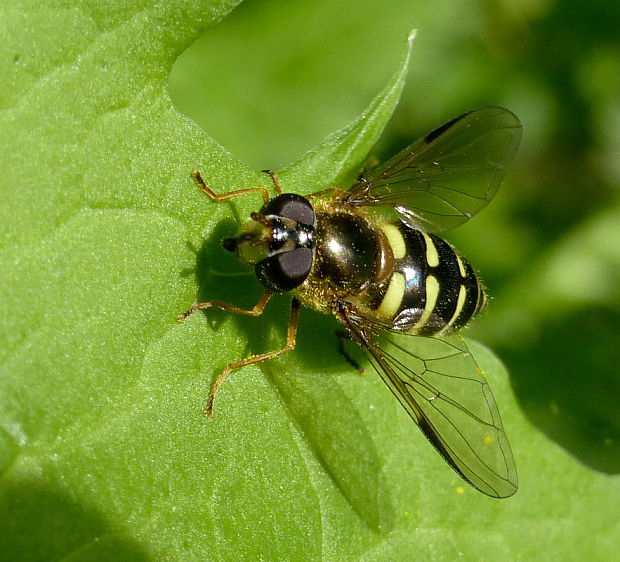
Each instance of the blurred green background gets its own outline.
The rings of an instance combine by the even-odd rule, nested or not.
[[[374,156],[384,158],[458,113],[483,105],[506,105],[523,121],[524,135],[521,148],[496,199],[478,218],[447,236],[479,270],[493,298],[489,312],[467,334],[492,347],[507,365],[518,401],[533,423],[588,466],[609,473],[620,473],[620,158],[620,4],[608,1],[429,1],[416,0],[358,1],[248,0],[180,57],[169,79],[173,103],[238,158],[257,168],[281,169],[359,114],[385,83],[399,60],[408,30],[418,28],[407,87],[397,112]]]

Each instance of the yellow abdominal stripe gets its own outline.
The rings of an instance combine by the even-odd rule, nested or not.
[[[426,279],[426,300],[424,310],[417,323],[416,324],[416,329],[424,326],[430,317],[435,307],[439,295],[440,287],[439,283],[436,277],[432,275],[428,275]]]
[[[439,336],[444,335],[453,326],[460,314],[463,309],[465,303],[467,292],[465,285],[461,284],[459,290],[459,292],[456,305],[455,310],[451,318],[444,328],[437,334]]]
[[[439,264],[439,256],[435,245],[430,237],[426,233],[422,233],[426,243],[426,256],[427,262],[430,267],[437,267]]]
[[[378,314],[386,318],[394,318],[399,311],[406,291],[406,283],[404,275],[399,272],[395,272],[390,280],[387,290],[377,310]],[[425,292],[426,296],[424,310],[413,328],[414,332],[425,326],[433,313],[439,299],[441,289],[439,281],[435,275],[429,274],[425,280]],[[404,259],[406,252],[406,245],[403,235],[395,225],[387,223],[381,226],[381,230],[386,237],[396,259]],[[454,312],[448,323],[437,335],[442,335],[450,330],[460,315],[465,305],[467,294],[467,287],[461,283]],[[422,233],[426,244],[426,260],[429,267],[434,268],[439,266],[440,259],[437,248],[429,234]],[[459,256],[455,254],[459,270],[463,279],[467,276],[465,267]]]
[[[406,248],[405,241],[400,231],[395,225],[388,223],[381,225],[381,229],[386,237],[393,252],[394,258],[399,259],[404,259],[406,252]]]
[[[392,277],[385,295],[382,300],[380,305],[377,310],[379,314],[388,318],[392,318],[398,311],[402,301],[405,291],[405,278],[403,274],[396,271],[392,276]]]
[[[464,279],[467,275],[464,265],[461,259],[457,253],[455,251],[455,256],[457,261],[460,273]]]

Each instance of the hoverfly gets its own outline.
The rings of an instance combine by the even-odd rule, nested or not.
[[[516,468],[494,398],[482,372],[457,331],[486,306],[486,294],[471,265],[436,234],[457,227],[479,212],[494,196],[519,143],[523,128],[515,115],[502,107],[486,107],[469,111],[445,123],[361,177],[347,190],[332,188],[306,196],[282,192],[276,175],[270,171],[276,194],[273,198],[263,186],[218,195],[207,186],[197,171],[192,175],[204,193],[216,202],[251,193],[261,193],[264,203],[235,238],[224,239],[222,247],[253,267],[265,291],[256,306],[247,310],[217,300],[197,304],[178,317],[181,322],[196,310],[217,307],[238,314],[260,316],[274,292],[292,294],[290,319],[285,347],[228,364],[212,385],[205,414],[211,417],[216,393],[231,370],[276,357],[295,348],[298,316],[301,305],[336,316],[348,338],[360,346],[392,392],[446,462],[467,482],[490,497],[510,497],[517,489]]]

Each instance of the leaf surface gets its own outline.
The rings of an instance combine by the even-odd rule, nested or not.
[[[618,523],[614,516],[619,481],[583,467],[527,424],[513,400],[504,368],[485,348],[473,346],[493,388],[519,467],[521,491],[506,503],[491,500],[466,487],[437,456],[376,376],[358,377],[336,352],[331,318],[303,311],[299,349],[278,361],[238,372],[223,385],[212,421],[201,414],[212,378],[228,362],[281,344],[286,320],[286,298],[278,299],[262,319],[236,318],[218,311],[195,315],[181,326],[174,319],[195,299],[218,298],[251,307],[261,293],[257,282],[220,249],[220,242],[257,203],[253,200],[217,205],[205,200],[189,176],[196,167],[218,192],[269,184],[269,179],[236,159],[172,106],[166,87],[176,57],[203,32],[224,17],[237,3],[218,0],[153,2],[119,1],[104,6],[84,0],[69,3],[29,2],[2,6],[0,20],[6,39],[0,47],[0,141],[3,145],[0,214],[0,303],[0,551],[6,559],[132,560],[343,559],[444,559],[464,555],[466,559],[543,558],[550,541],[564,558],[610,554]],[[362,117],[281,173],[287,189],[299,192],[353,177],[392,113],[404,82],[405,60]]]

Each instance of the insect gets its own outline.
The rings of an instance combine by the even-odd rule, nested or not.
[[[204,193],[216,202],[253,193],[261,194],[264,203],[235,237],[223,240],[223,249],[235,253],[241,261],[252,265],[265,290],[257,305],[248,310],[217,300],[197,304],[178,317],[181,322],[198,310],[215,307],[239,314],[259,316],[274,293],[289,293],[293,296],[285,347],[228,364],[212,385],[205,413],[211,418],[216,392],[231,371],[281,355],[295,348],[300,305],[334,315],[344,328],[342,335],[358,344],[409,415],[447,463],[467,482],[490,497],[510,497],[517,489],[516,468],[494,398],[482,372],[457,332],[487,305],[486,293],[471,265],[436,234],[460,226],[485,207],[494,196],[519,143],[523,129],[516,115],[501,107],[486,107],[469,111],[445,123],[360,178],[348,189],[330,188],[305,197],[292,193],[283,193],[276,175],[270,172],[276,195],[270,198],[267,188],[257,187],[216,195],[196,171],[193,176]]]

